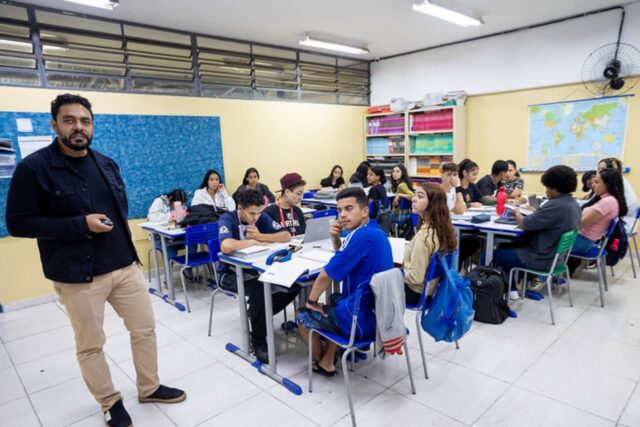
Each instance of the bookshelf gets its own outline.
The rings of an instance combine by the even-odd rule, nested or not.
[[[416,181],[439,178],[441,164],[449,162],[460,162],[465,157],[465,114],[463,106],[437,106],[397,113],[374,114],[365,116],[365,151],[367,160],[382,166],[388,174],[395,163],[402,163],[407,167],[410,177]]]

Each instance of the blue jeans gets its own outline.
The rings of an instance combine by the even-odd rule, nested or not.
[[[494,255],[493,260],[495,264],[503,269],[508,275],[511,268],[518,267],[525,267],[526,265],[524,261],[519,258],[516,247],[505,247],[503,248],[499,248],[494,251]],[[511,290],[516,290],[514,282]]]
[[[580,234],[579,233],[572,248],[571,253],[577,255],[586,255],[592,248],[596,247],[597,243],[593,241]]]

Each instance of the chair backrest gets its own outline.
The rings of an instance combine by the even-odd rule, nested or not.
[[[219,238],[217,237],[208,241],[208,250],[209,254],[210,262],[214,263],[218,261],[219,258],[218,255],[220,251],[220,247]]]
[[[204,244],[208,245],[208,242],[212,239],[217,238],[218,234],[218,223],[207,223],[187,227],[185,234],[185,246],[200,244]]]
[[[316,190],[311,190],[303,193],[303,199],[306,199],[313,198],[315,194]]]
[[[368,309],[374,308],[375,302],[373,293],[369,288],[368,297],[364,297],[367,301],[363,301],[364,287],[366,286],[370,286],[368,281],[360,283],[357,287],[354,295],[352,311],[352,321],[349,339],[349,345],[352,346],[355,340],[358,316],[359,312],[361,308]]]
[[[399,201],[399,209],[402,210],[408,210],[412,208],[412,202],[410,199],[400,198]]]
[[[368,204],[369,214],[369,218],[374,219],[376,218],[377,211],[377,207],[375,202],[374,201],[370,201]]]
[[[412,213],[411,216],[412,225],[414,229],[418,226],[420,217],[419,216],[418,214],[414,213]]]
[[[314,219],[328,217],[337,217],[337,209],[325,209],[327,210],[316,211],[312,213],[312,218]]]
[[[576,239],[578,234],[578,229],[573,229],[575,230],[570,230],[562,234],[560,238],[556,247],[555,255],[549,272],[552,273],[555,269],[558,264],[565,264],[570,255],[571,251]]]
[[[598,244],[598,257],[602,257],[604,252],[606,249],[609,240],[612,234],[614,229],[618,223],[619,219],[620,218],[614,218],[611,222],[609,226],[605,235]]]
[[[628,234],[635,232],[637,228],[637,225],[640,219],[640,206],[638,209],[637,207],[635,218],[631,226],[628,230],[629,230],[629,233]]]

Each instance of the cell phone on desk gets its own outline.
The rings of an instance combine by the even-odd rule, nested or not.
[[[291,253],[295,253],[302,249],[304,247],[301,245],[290,245],[289,249]]]

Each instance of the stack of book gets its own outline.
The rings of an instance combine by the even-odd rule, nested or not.
[[[389,116],[385,116],[369,118],[367,122],[368,127],[367,131],[368,135],[379,135],[397,133],[404,133],[405,130],[404,125],[404,115],[391,115]]]

